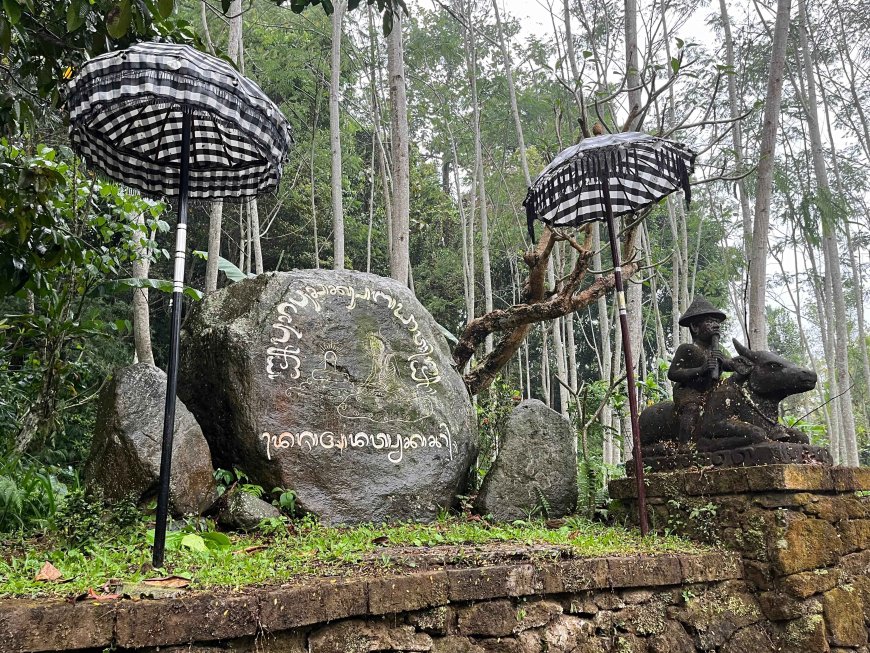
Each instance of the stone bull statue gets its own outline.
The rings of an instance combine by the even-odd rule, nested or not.
[[[795,429],[786,427],[778,422],[778,403],[786,397],[811,390],[816,386],[817,376],[813,371],[801,367],[772,352],[750,350],[737,341],[732,341],[739,355],[731,360],[733,374],[728,378],[715,384],[707,391],[691,432],[690,442],[696,451],[709,452],[746,447],[773,442],[806,445],[809,441],[806,435]],[[654,457],[673,454],[678,450],[679,425],[672,400],[649,406],[640,416],[641,443],[644,456]]]

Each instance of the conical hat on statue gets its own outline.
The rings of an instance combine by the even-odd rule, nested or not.
[[[697,317],[710,315],[718,318],[723,321],[726,319],[726,314],[713,305],[705,298],[701,296],[696,296],[691,304],[684,314],[679,318],[679,326],[688,327],[691,322]]]

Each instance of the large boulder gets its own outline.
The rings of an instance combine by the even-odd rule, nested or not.
[[[498,456],[485,478],[475,503],[475,511],[499,521],[510,521],[527,518],[536,514],[552,518],[564,516],[572,512],[576,506],[578,493],[577,482],[577,453],[576,436],[568,420],[538,400],[532,399],[521,402],[510,414],[501,438]]]
[[[439,508],[453,505],[477,451],[474,411],[462,379],[453,368],[449,348],[433,319],[408,289],[392,280],[353,271],[305,270],[285,273],[271,273],[235,284],[209,296],[190,316],[183,335],[179,394],[199,419],[219,467],[239,467],[264,488],[282,487],[296,491],[299,508],[315,513],[326,523],[354,523],[389,520],[424,520],[436,518]]]
[[[106,499],[116,500],[132,497],[137,502],[156,495],[159,477],[167,377],[163,371],[149,364],[139,363],[117,370],[101,392],[98,409],[96,429],[84,475],[89,486],[98,488]],[[212,505],[217,496],[209,447],[196,420],[180,400],[176,405],[175,424],[170,481],[170,509],[175,514],[200,514]]]

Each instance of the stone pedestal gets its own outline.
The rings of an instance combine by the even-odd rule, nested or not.
[[[805,465],[775,465],[690,472],[658,473],[647,475],[647,497],[651,527],[658,531],[681,535],[734,549],[742,556],[745,578],[754,588],[778,649],[784,652],[867,651],[870,616],[870,469]],[[634,479],[620,479],[610,483],[611,496],[618,500],[628,519],[636,518]]]
[[[691,468],[714,468],[794,464],[818,464],[831,465],[833,460],[827,448],[806,444],[771,441],[746,447],[709,452],[696,451],[688,452],[668,449],[667,445],[672,443],[658,443],[650,452],[644,451],[643,461],[644,467],[657,472],[666,472],[683,470]],[[629,460],[624,466],[629,475],[634,475],[634,460]]]

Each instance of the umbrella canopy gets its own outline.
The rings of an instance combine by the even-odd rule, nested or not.
[[[286,120],[277,107],[256,84],[236,71],[230,64],[185,45],[145,42],[89,60],[67,88],[66,104],[69,111],[71,143],[89,165],[150,196],[179,196],[183,123],[184,113],[191,114],[188,196],[192,198],[247,198],[277,188],[292,137]]]
[[[607,221],[622,339],[622,348],[626,363],[626,376],[633,443],[633,456],[638,496],[639,521],[642,534],[646,535],[648,530],[639,425],[638,399],[634,377],[632,350],[623,285],[621,256],[617,240],[614,216],[632,213],[660,200],[677,189],[683,189],[687,205],[690,200],[689,175],[693,173],[695,153],[681,144],[637,132],[625,132],[588,138],[561,152],[543,171],[529,189],[523,204],[526,208],[529,234],[534,242],[534,220],[538,219],[552,226],[573,226],[600,220]]]
[[[693,173],[695,154],[682,144],[638,132],[625,132],[588,138],[562,151],[543,171],[529,189],[523,204],[526,208],[529,232],[534,241],[533,226],[535,218],[552,226],[576,226],[587,222],[605,219],[604,186],[606,182],[610,196],[610,203],[614,216],[632,213],[659,200],[678,189],[684,190],[687,204],[690,199],[689,176]]]

